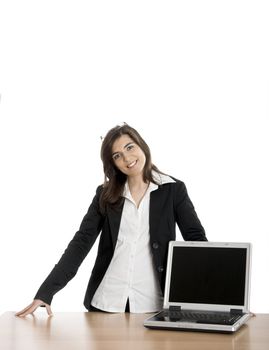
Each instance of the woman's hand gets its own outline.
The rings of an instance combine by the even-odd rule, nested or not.
[[[37,299],[34,299],[32,303],[22,310],[16,313],[15,316],[18,316],[23,317],[29,314],[33,314],[39,306],[45,306],[48,314],[50,316],[52,315],[52,311],[50,306],[51,305],[47,304],[41,300]]]

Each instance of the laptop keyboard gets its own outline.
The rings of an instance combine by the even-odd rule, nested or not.
[[[209,312],[201,312],[181,311],[172,310],[168,311],[163,311],[163,313],[158,316],[169,318],[170,321],[174,321],[174,322],[178,321],[185,322],[199,323],[210,324],[233,325],[242,315],[236,315],[229,313],[225,313],[217,312],[219,313]]]

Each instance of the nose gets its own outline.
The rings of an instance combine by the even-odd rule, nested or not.
[[[129,156],[124,153],[123,154],[123,158],[124,162],[128,162],[129,160]]]

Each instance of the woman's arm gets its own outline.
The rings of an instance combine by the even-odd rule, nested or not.
[[[80,265],[87,255],[94,243],[102,228],[104,220],[104,217],[101,213],[99,207],[99,202],[100,194],[102,190],[102,186],[98,186],[96,193],[88,210],[82,221],[80,227],[68,245],[59,261],[58,262],[47,277],[38,290],[34,298],[34,302],[26,308],[29,312],[26,314],[33,312],[39,306],[45,305],[49,314],[48,307],[52,301],[54,295],[60,290],[75,276]],[[25,309],[18,313],[25,315]]]

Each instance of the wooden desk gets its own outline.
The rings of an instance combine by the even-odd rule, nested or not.
[[[143,325],[143,320],[150,314],[108,314],[99,312],[63,313],[56,313],[49,318],[43,310],[33,316],[29,315],[24,318],[15,317],[13,312],[6,312],[0,318],[0,348],[4,350],[72,350],[122,350],[174,350],[190,350],[194,349],[203,350],[269,350],[269,314],[259,314],[251,319],[236,334],[225,334],[156,330],[147,329]]]

